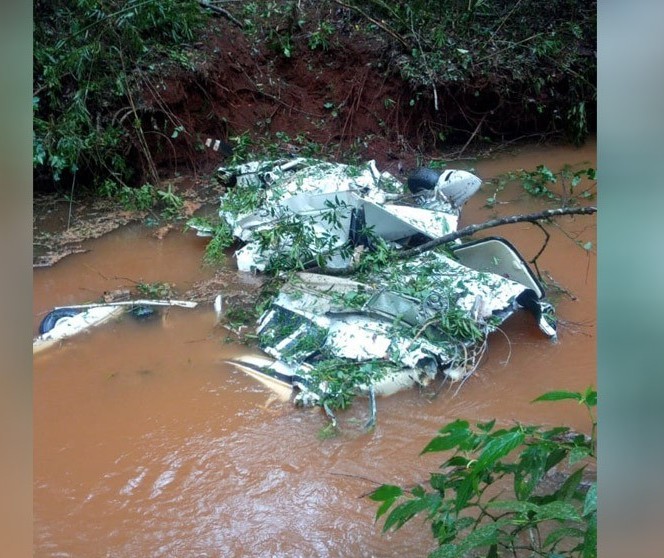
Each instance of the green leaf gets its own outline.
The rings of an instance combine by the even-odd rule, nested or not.
[[[497,437],[490,440],[486,445],[479,458],[472,467],[476,470],[482,470],[488,465],[492,464],[497,460],[507,455],[513,450],[519,446],[524,442],[525,437],[523,432],[519,430],[513,430],[505,433]]]
[[[583,400],[587,405],[592,407],[597,405],[597,391],[590,387],[586,389],[583,395]]]
[[[545,471],[548,471],[563,460],[567,454],[567,450],[563,448],[557,448],[551,452],[548,457],[545,466]]]
[[[596,517],[593,515],[586,531],[583,544],[583,549],[582,558],[597,558],[597,532]]]
[[[443,474],[435,473],[430,474],[430,483],[432,488],[438,491],[443,495],[446,487],[447,476]]]
[[[429,558],[463,558],[471,549],[487,546],[492,546],[496,544],[502,523],[498,522],[481,526],[471,533],[459,544],[446,544],[442,545],[436,550],[429,555]],[[488,556],[496,556],[490,547]]]
[[[583,538],[585,534],[584,531],[577,528],[565,527],[561,527],[551,532],[546,538],[543,545],[545,548],[556,544],[564,539]]]
[[[376,512],[376,520],[380,518],[393,504],[403,493],[403,491],[400,487],[392,485],[383,485],[369,495],[369,498],[374,501],[383,502]]]
[[[375,501],[384,501],[388,499],[393,499],[398,497],[402,495],[403,491],[400,487],[393,485],[383,485],[370,494],[369,498]]]
[[[438,436],[432,439],[422,451],[421,454],[432,452],[446,451],[460,445],[474,435],[470,430],[468,421],[457,420],[443,427],[439,432],[443,436]]]
[[[556,401],[568,399],[573,399],[577,401],[582,401],[583,398],[581,394],[577,392],[563,391],[551,391],[537,397],[533,402],[544,401]]]
[[[540,521],[552,520],[563,521],[581,521],[581,518],[578,512],[574,506],[565,502],[554,501],[548,504],[542,505],[537,512],[537,520]]]
[[[392,499],[385,500],[379,507],[378,507],[375,518],[376,521],[389,510],[389,508],[393,505],[396,500],[396,498]]]
[[[403,503],[394,508],[387,518],[383,527],[383,532],[387,532],[391,528],[399,529],[404,524],[418,513],[430,507],[430,500],[425,496],[424,498],[416,498]]]
[[[584,447],[575,447],[570,451],[569,458],[569,464],[573,465],[589,456],[591,452],[590,448]]]
[[[514,489],[517,499],[522,500],[528,499],[543,477],[547,469],[547,465],[550,455],[547,449],[544,445],[531,446],[521,454],[519,460],[515,465],[514,474]]]
[[[583,475],[584,466],[576,471],[566,479],[562,486],[555,492],[556,499],[560,501],[568,501],[574,498]]]
[[[496,418],[492,420],[484,423],[477,423],[476,425],[478,429],[484,432],[488,432],[492,430],[496,422]]]
[[[593,483],[588,490],[586,494],[582,515],[587,516],[588,514],[596,512],[597,508],[597,487],[596,483]]]
[[[463,541],[460,546],[464,553],[471,549],[495,544],[497,541],[499,530],[499,523],[490,523],[476,529],[467,536]]]
[[[463,556],[463,549],[460,552],[459,545],[450,543],[441,545],[438,549],[429,554],[429,558],[458,558]]]
[[[475,490],[476,478],[471,474],[466,477],[459,485],[456,489],[455,508],[457,512],[465,508]]]
[[[412,495],[419,498],[424,497],[426,493],[424,489],[421,485],[416,485],[411,491]]]
[[[443,465],[445,467],[456,467],[467,468],[471,460],[465,457],[459,455],[455,455],[446,461]]]

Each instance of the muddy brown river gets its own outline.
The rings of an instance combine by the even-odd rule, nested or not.
[[[360,429],[368,411],[366,401],[358,398],[350,411],[340,414],[341,434],[325,440],[318,435],[328,421],[319,409],[302,409],[274,400],[265,386],[224,364],[224,360],[250,349],[227,341],[228,332],[216,325],[212,306],[204,304],[193,310],[173,308],[154,320],[139,322],[128,318],[99,327],[34,356],[34,557],[385,557],[424,556],[435,547],[426,524],[418,517],[395,533],[381,534],[381,524],[374,523],[375,505],[364,496],[379,483],[410,484],[424,481],[443,459],[435,454],[419,457],[419,452],[443,424],[458,417],[480,422],[496,417],[500,423],[565,424],[587,432],[590,428],[582,408],[574,403],[529,403],[543,392],[556,389],[581,390],[595,384],[596,362],[596,229],[594,216],[563,217],[547,227],[552,237],[538,264],[543,273],[569,292],[554,297],[560,322],[557,344],[542,336],[529,313],[516,313],[489,340],[489,351],[479,368],[458,393],[444,386],[435,397],[431,391],[409,390],[378,401],[378,422],[373,432]],[[95,300],[106,290],[133,286],[132,281],[173,283],[181,293],[213,272],[200,264],[206,242],[190,233],[172,232],[159,241],[151,230],[135,224],[85,244],[89,252],[70,256],[50,268],[34,270],[34,329],[51,307]],[[565,164],[596,167],[595,143],[579,149],[533,147],[474,164],[475,172],[485,180],[507,171],[544,164],[556,171]],[[505,189],[492,209],[483,206],[494,187],[485,185],[463,211],[460,226],[502,215],[525,213],[554,206],[524,194],[517,186]],[[540,250],[545,235],[536,227],[526,223],[485,231],[508,238],[528,260]],[[591,252],[581,247],[591,241]]]

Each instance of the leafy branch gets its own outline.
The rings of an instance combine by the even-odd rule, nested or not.
[[[508,553],[516,558],[525,550],[532,555],[544,556],[596,558],[597,554],[597,522],[596,482],[586,480],[590,467],[596,459],[596,420],[594,412],[598,393],[590,387],[584,393],[564,391],[547,392],[534,401],[574,400],[586,407],[592,422],[591,436],[574,432],[566,427],[543,428],[538,426],[517,425],[509,429],[496,428],[496,421],[478,423],[472,428],[467,420],[458,419],[445,425],[420,453],[453,452],[431,476],[426,487],[420,484],[409,489],[387,484],[373,491],[368,497],[379,504],[375,519],[385,516],[383,531],[400,528],[418,514],[424,513],[439,547],[430,554],[430,558],[461,558],[470,552],[482,550],[488,558]],[[548,475],[554,469],[565,470],[564,481],[552,487]],[[504,486],[507,479],[512,480],[512,497],[496,494],[496,488]]]

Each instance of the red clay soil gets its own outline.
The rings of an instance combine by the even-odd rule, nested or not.
[[[266,47],[257,51],[239,29],[225,22],[211,27],[198,45],[202,61],[193,72],[163,78],[162,84],[144,91],[142,108],[160,123],[167,121],[167,114],[174,115],[187,132],[168,140],[172,147],[163,144],[168,134],[152,136],[155,143],[153,153],[157,166],[164,169],[208,172],[223,161],[224,153],[201,147],[208,138],[230,143],[229,137],[247,133],[255,142],[265,137],[275,141],[284,152],[296,152],[304,146],[320,150],[320,156],[329,159],[351,152],[363,159],[376,159],[383,170],[394,172],[404,166],[414,166],[416,151],[410,143],[422,133],[418,111],[402,109],[408,106],[410,95],[399,78],[386,76],[386,46],[379,37],[370,42],[346,41],[340,32],[336,44],[328,50],[312,50],[304,43],[295,47],[290,59]]]

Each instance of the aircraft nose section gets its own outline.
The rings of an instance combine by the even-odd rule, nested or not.
[[[461,170],[450,170],[442,173],[438,179],[435,190],[437,196],[441,195],[446,199],[452,203],[454,207],[458,208],[462,206],[478,191],[482,181],[479,177],[467,171]]]

